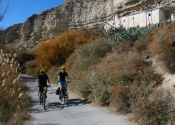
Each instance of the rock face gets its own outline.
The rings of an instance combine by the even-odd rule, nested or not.
[[[6,29],[5,31],[1,31],[0,34],[0,38],[1,42],[5,43],[5,44],[14,42],[15,39],[20,39],[20,31],[22,24],[15,24],[17,25],[13,25],[13,26]]]
[[[43,11],[41,14],[37,15],[35,14],[28,18],[23,24],[19,24],[12,26],[5,30],[0,32],[0,38],[1,42],[8,44],[8,43],[12,45],[12,42],[15,47],[19,47],[19,45],[26,44],[26,47],[30,47],[28,45],[29,43],[33,43],[33,45],[36,45],[36,41],[43,40],[47,40],[53,37],[58,35],[63,32],[72,28],[78,28],[84,26],[92,26],[98,24],[105,25],[109,22],[115,20],[115,18],[119,18],[130,15],[137,12],[138,13],[142,11],[146,11],[152,9],[160,8],[167,12],[166,16],[168,20],[171,16],[171,12],[173,11],[174,3],[175,5],[175,0],[65,0],[65,3],[55,8],[53,8],[49,10]]]

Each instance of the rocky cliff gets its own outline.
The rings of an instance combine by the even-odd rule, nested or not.
[[[65,3],[55,8],[53,8],[49,10],[43,11],[41,14],[37,15],[35,14],[30,17],[22,24],[18,24],[10,27],[5,30],[0,32],[0,38],[2,43],[9,44],[19,48],[20,47],[30,48],[37,44],[38,41],[42,39],[47,40],[53,37],[58,35],[63,32],[72,28],[78,28],[82,26],[92,26],[97,24],[106,25],[110,21],[117,17],[118,18],[138,12],[144,11],[149,9],[162,8],[166,10],[164,11],[173,11],[175,0],[65,0]],[[166,16],[169,18],[170,14]]]

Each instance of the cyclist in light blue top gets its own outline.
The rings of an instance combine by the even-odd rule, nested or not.
[[[72,82],[71,81],[68,76],[68,73],[64,70],[66,70],[64,66],[61,67],[62,71],[58,73],[58,84],[59,88],[57,89],[60,89],[60,93],[62,92],[62,88],[64,85],[67,89],[66,77],[68,81],[68,82]],[[58,97],[61,98],[61,97],[62,96]]]

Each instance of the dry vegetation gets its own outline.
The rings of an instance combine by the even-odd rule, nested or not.
[[[175,73],[175,33],[174,35],[175,31],[175,23],[173,23],[173,24],[169,26],[165,26],[156,30],[154,33],[154,36],[152,37],[152,41],[149,46],[149,50],[153,53],[156,58],[159,58],[157,59],[164,62],[164,63],[167,67],[171,73]]]
[[[24,83],[22,82],[20,77],[18,74],[18,66],[19,66],[15,60],[16,54],[13,55],[9,53],[5,53],[1,48],[0,57],[0,124],[3,125],[22,125],[25,119],[26,120],[30,118],[30,117],[27,113],[31,102],[30,97],[25,93],[27,88],[26,87]]]
[[[29,63],[28,65],[38,67],[49,67],[50,76],[56,84],[57,80],[57,73],[60,69],[59,66],[65,63],[67,69],[73,83],[69,86],[71,90],[88,99],[88,100],[103,106],[108,106],[115,111],[123,113],[133,113],[135,121],[140,125],[175,125],[175,117],[174,115],[175,107],[174,99],[171,93],[161,88],[163,79],[161,75],[156,73],[154,68],[152,65],[152,59],[156,59],[164,63],[171,73],[174,73],[175,66],[174,61],[175,63],[174,52],[175,54],[174,42],[175,24],[171,24],[171,25],[160,27],[147,32],[140,38],[136,41],[127,41],[116,45],[115,42],[100,38],[101,39],[94,40],[98,37],[91,32],[87,33],[80,30],[76,32],[67,32],[49,42],[42,42],[36,52],[37,59]]]
[[[163,61],[172,74],[174,70],[174,42],[174,24],[170,25],[159,28],[148,32],[138,40],[135,43],[131,42],[121,43],[117,46],[114,45],[101,39],[89,44],[87,44],[77,50],[67,61],[66,65],[68,68],[74,83],[70,86],[72,90],[87,98],[91,101],[104,106],[109,106],[113,109],[118,112],[127,113],[134,113],[135,121],[142,125],[164,125],[169,124],[173,125],[175,122],[174,111],[175,109],[174,104],[174,99],[171,93],[167,92],[166,93],[164,89],[160,89],[163,78],[158,74],[156,73],[152,64],[152,59],[155,58],[160,61]],[[104,52],[102,57],[99,51]],[[105,47],[102,47],[101,43],[103,43]],[[92,50],[96,51],[98,52],[93,52]]]
[[[75,30],[65,32],[60,36],[55,38],[50,41],[42,42],[40,43],[38,48],[35,51],[36,57],[36,61],[39,67],[44,67],[42,66],[49,67],[50,67],[54,65],[58,66],[65,63],[65,60],[73,53],[76,48],[86,43],[92,42],[92,40],[96,39],[97,36],[92,32],[91,33],[91,29],[78,29],[77,31],[73,31]]]

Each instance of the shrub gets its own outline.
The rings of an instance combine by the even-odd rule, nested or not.
[[[101,83],[101,80],[100,82],[98,81],[95,82],[97,83],[93,82],[95,83],[91,85],[91,93],[90,93],[88,98],[93,102],[94,102],[99,105],[104,106],[108,106],[110,104],[111,98],[111,92],[109,91],[109,87],[107,83],[105,82]]]
[[[108,39],[113,40],[114,40],[116,44],[120,44],[122,42],[130,41],[135,42],[137,40],[147,32],[148,32],[157,28],[161,27],[165,25],[169,25],[172,23],[169,21],[164,21],[162,22],[161,22],[157,24],[152,25],[144,27],[138,27],[140,26],[135,27],[131,27],[127,29],[125,27],[121,26],[117,28],[111,27],[113,28],[111,28],[106,32],[108,33],[103,36],[104,37]]]
[[[174,34],[175,30],[174,26],[175,24],[174,24],[170,26],[165,26],[161,28],[158,31],[157,29],[156,35],[155,33],[152,42],[153,40],[153,42],[149,44],[149,48],[152,53],[157,57],[157,59],[163,62],[171,73],[175,73],[175,43],[174,39],[175,35]]]
[[[175,124],[175,120],[174,109],[175,111],[174,99],[170,92],[163,90],[158,90],[152,94],[150,99],[140,99],[137,103],[134,110],[133,111],[135,118],[136,122],[137,122],[142,125],[160,125]]]
[[[86,43],[88,43],[97,38],[97,36],[92,32],[87,32],[89,33],[88,35],[81,29],[80,29],[76,31],[69,31],[65,32],[58,37],[55,38],[48,42],[44,42],[44,41],[39,44],[38,48],[36,48],[35,52],[36,56],[36,60],[38,63],[40,68],[41,67],[50,67],[53,65],[58,66],[65,63],[65,60],[73,53],[76,48]],[[89,29],[85,29],[89,31],[91,30]]]
[[[139,37],[136,42],[131,42],[119,43],[118,46],[113,46],[113,43],[108,45],[112,45],[110,51],[105,51],[109,49],[105,49],[103,57],[98,55],[101,51],[95,43],[87,44],[75,51],[75,53],[68,59],[66,64],[70,72],[72,80],[74,78],[74,85],[70,87],[91,101],[99,104],[105,106],[105,105],[113,107],[114,110],[124,113],[128,113],[134,112],[135,120],[141,125],[157,125],[174,124],[175,115],[173,114],[174,110],[174,101],[171,94],[162,90],[156,93],[160,86],[163,80],[162,76],[156,73],[154,68],[156,68],[152,66],[152,61],[156,56],[158,60],[164,61],[164,62],[170,70],[170,66],[174,71],[174,42],[173,37],[174,27],[165,26],[146,33],[144,37]],[[171,29],[171,33],[169,33]]]
[[[123,112],[131,112],[136,102],[141,98],[145,98],[149,96],[149,95],[152,91],[153,87],[158,85],[161,83],[161,79],[159,75],[155,74],[153,69],[150,64],[145,61],[146,59],[144,55],[145,54],[137,53],[136,51],[132,50],[121,53],[121,50],[117,48],[115,51],[107,56],[98,67],[99,67],[96,72],[96,80],[105,82],[107,85],[107,91],[108,89],[111,95],[109,98],[110,98],[110,104],[115,110]]]
[[[76,60],[77,60],[75,64],[75,67],[79,70],[85,69],[92,65],[99,63],[102,58],[106,56],[106,54],[112,51],[113,43],[109,41],[105,41],[104,39],[99,39],[97,40],[92,43],[87,44],[80,48],[79,47],[78,54]]]
[[[160,85],[162,81],[160,75],[155,74],[153,68],[150,63],[146,61],[147,59],[144,52],[147,46],[142,47],[142,43],[140,48],[144,49],[143,53],[140,49],[135,49],[135,44],[131,43],[123,43],[119,44],[119,46],[114,49],[115,46],[109,42],[99,40],[93,43],[85,45],[82,47],[68,59],[67,67],[70,67],[70,74],[74,74],[74,72],[79,72],[75,75],[71,75],[72,79],[75,79],[75,83],[73,89],[76,89],[80,93],[92,101],[101,105],[110,105],[114,107],[117,111],[126,112],[131,112],[136,102],[141,98],[147,98],[152,91],[154,87]],[[113,47],[113,52],[106,54],[112,50]],[[138,42],[136,45],[139,45],[139,40]],[[101,56],[100,53],[104,53]],[[104,46],[104,51],[103,49]]]
[[[29,61],[25,63],[25,73],[30,74],[28,75],[36,76],[40,70],[37,66],[37,64],[35,60],[31,61]]]

